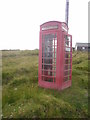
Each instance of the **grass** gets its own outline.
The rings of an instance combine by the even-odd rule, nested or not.
[[[2,98],[2,109],[3,117],[6,118],[38,118],[36,117],[45,118],[59,118],[87,118],[88,116],[88,54],[85,52],[73,52],[73,56],[72,77],[72,86],[62,91],[40,88],[38,85],[38,50],[31,51],[25,50],[27,51],[4,51],[2,52],[3,60],[2,58],[3,63],[2,72],[2,76],[3,80],[2,81],[3,85]]]

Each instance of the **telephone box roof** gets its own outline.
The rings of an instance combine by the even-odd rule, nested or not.
[[[40,25],[40,29],[41,31],[44,30],[57,29],[63,29],[67,32],[68,31],[68,27],[66,23],[65,22],[55,21],[50,21],[46,22]]]
[[[55,23],[59,24],[63,23],[67,25],[65,22],[55,21],[49,21],[47,22],[46,22],[40,25],[40,26],[44,26],[42,25],[51,23],[53,24],[53,23],[57,24]]]

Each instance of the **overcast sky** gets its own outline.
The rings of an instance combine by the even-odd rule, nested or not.
[[[64,22],[65,20],[65,10],[66,0],[0,0],[0,49],[34,49],[39,48],[39,35],[40,25],[45,22],[50,21],[59,21]],[[72,36],[73,46],[75,46],[75,43],[78,42],[88,42],[88,0],[69,0],[69,34],[73,35]]]

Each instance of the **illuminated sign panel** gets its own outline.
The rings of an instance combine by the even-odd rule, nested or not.
[[[58,25],[54,25],[56,26],[46,26],[41,29],[43,30],[47,30],[54,29],[58,29]]]

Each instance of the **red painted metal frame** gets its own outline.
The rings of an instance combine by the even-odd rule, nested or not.
[[[39,59],[38,76],[38,82],[39,86],[46,88],[49,88],[61,90],[71,86],[72,72],[72,36],[68,34],[68,30],[66,23],[62,22],[54,21],[49,21],[51,22],[47,22],[41,25],[40,27],[39,44]],[[53,60],[54,58],[54,63],[51,63],[53,68],[54,65],[55,67],[55,54],[56,54],[56,78],[55,75],[55,69],[53,70],[49,70],[50,71],[52,72],[52,76],[48,76],[43,74],[42,76],[42,72],[42,35],[45,36],[43,35],[47,35],[50,34],[54,34],[54,37],[56,33],[57,37],[57,49],[55,47],[55,36],[54,39],[54,54],[52,51],[52,53],[54,57]],[[65,51],[65,40],[64,36],[70,37],[70,52],[68,52],[68,54],[70,57],[71,58],[65,58],[65,54],[67,54]],[[53,81],[52,82],[46,81],[45,82],[42,78],[43,75],[44,77],[53,78]],[[66,71],[69,73],[69,80],[65,81],[64,82],[65,75],[64,75]],[[64,70],[65,66],[66,65],[71,67],[68,70]],[[69,60],[71,62],[67,64],[64,63],[65,59]],[[49,69],[45,70],[43,67],[43,72],[45,71],[48,72],[48,70]],[[45,63],[44,65],[44,58],[43,60],[43,66],[44,68]],[[44,52],[43,53],[43,59],[44,57]],[[55,53],[55,49],[56,49],[56,53]],[[45,65],[49,65],[51,64],[47,64]],[[64,28],[64,29],[61,28],[65,27]],[[66,30],[67,28],[67,31],[64,30]],[[44,47],[43,49],[44,51]]]

